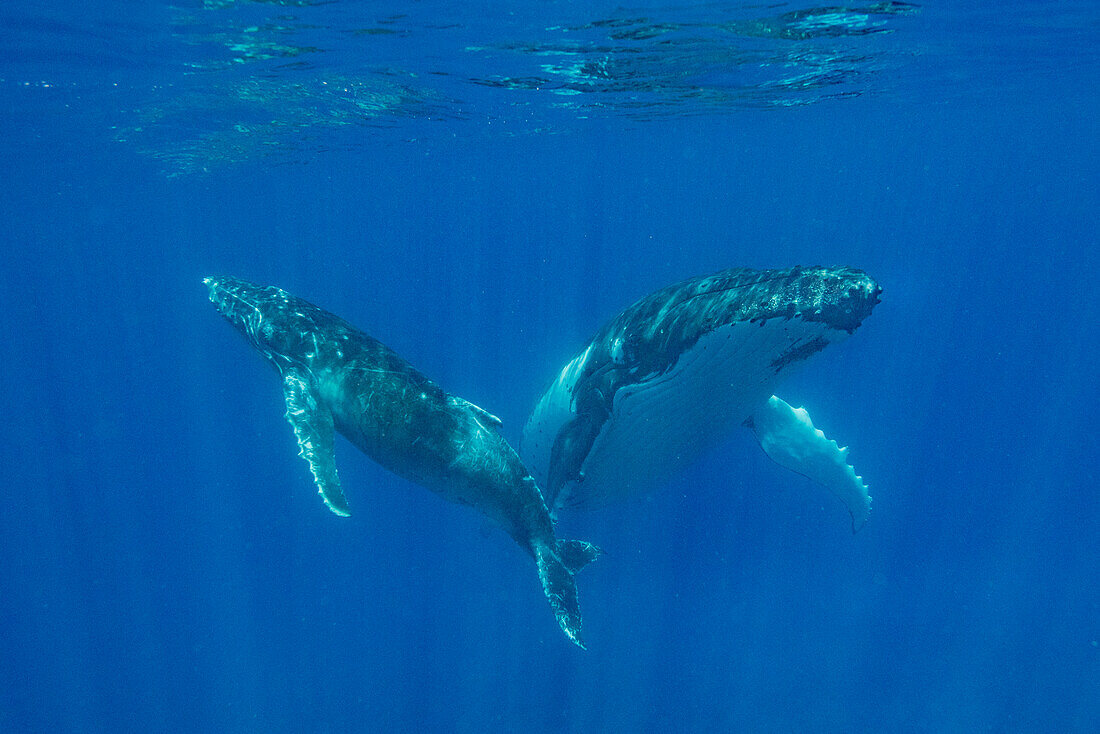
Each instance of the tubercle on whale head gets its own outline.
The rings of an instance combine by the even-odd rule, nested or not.
[[[834,268],[823,271],[817,285],[821,291],[817,298],[818,306],[814,315],[803,314],[804,316],[823,321],[835,329],[853,333],[870,314],[878,303],[883,289],[875,280],[862,271],[851,268]]]
[[[290,345],[279,343],[289,336],[288,330],[276,327],[277,319],[286,308],[291,297],[280,289],[270,286],[260,286],[234,277],[210,276],[203,279],[203,283],[208,287],[210,299],[220,314],[245,336],[254,347],[270,357],[285,352]]]
[[[255,297],[259,294],[259,287],[235,278],[218,276],[208,276],[202,280],[209,290],[209,298],[220,314],[241,331],[251,335],[250,322],[258,321],[262,316],[259,299]]]
[[[225,314],[242,298],[245,283],[237,279],[223,276],[208,276],[203,278],[203,283],[208,287],[210,300],[218,308],[219,312]]]

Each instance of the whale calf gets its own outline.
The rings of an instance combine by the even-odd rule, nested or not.
[[[871,499],[866,485],[847,462],[847,452],[814,427],[805,410],[793,408],[772,393],[781,380],[812,355],[852,334],[878,303],[882,288],[863,272],[849,268],[796,267],[782,270],[731,269],[681,282],[646,296],[607,323],[561,371],[539,399],[524,429],[521,453],[543,489],[552,512],[565,507],[596,507],[655,489],[742,423],[752,429],[769,458],[826,486],[846,504],[857,531],[869,516]]]
[[[500,420],[460,397],[448,394],[393,351],[340,318],[278,288],[227,277],[208,277],[203,280],[217,309],[277,369],[282,378],[287,416],[325,504],[339,516],[351,514],[339,480],[334,459],[334,435],[337,431],[382,466],[457,503],[472,506],[498,524],[535,559],[541,584],[561,629],[576,645],[585,648],[574,574],[599,555],[600,550],[588,542],[555,539],[552,518],[539,487],[518,456],[500,434]]]

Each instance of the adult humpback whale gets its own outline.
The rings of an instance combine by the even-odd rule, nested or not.
[[[565,366],[538,401],[525,427],[521,453],[545,492],[551,511],[570,506],[597,506],[654,488],[742,423],[753,429],[766,453],[778,463],[822,483],[845,501],[858,531],[871,511],[867,488],[846,461],[847,452],[814,428],[807,414],[771,394],[776,385],[791,369],[828,345],[851,335],[878,303],[881,288],[863,272],[847,268],[794,268],[783,270],[732,269],[669,286],[642,299],[607,323],[581,352]]]
[[[448,394],[389,348],[337,317],[276,287],[260,287],[237,278],[207,277],[210,298],[220,311],[282,375],[288,417],[324,502],[337,516],[350,514],[334,463],[334,430],[340,433],[386,469],[436,491],[451,501],[472,506],[495,521],[535,558],[542,586],[562,630],[577,645],[584,648],[574,574],[599,554],[599,549],[587,542],[555,539],[551,516],[539,488],[517,455],[499,433],[500,420],[459,397]]]

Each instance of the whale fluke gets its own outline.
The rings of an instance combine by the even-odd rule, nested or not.
[[[581,618],[574,574],[601,554],[600,549],[588,542],[567,540],[558,542],[556,550],[545,544],[536,545],[535,552],[537,565],[544,592],[549,601],[560,627],[570,640],[583,649],[587,649],[581,634]]]
[[[576,540],[560,540],[558,550],[558,555],[569,571],[575,574],[586,565],[602,555],[603,551],[592,543]]]

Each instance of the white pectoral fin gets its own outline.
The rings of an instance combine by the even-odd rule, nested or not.
[[[841,447],[814,427],[807,412],[802,408],[795,409],[778,397],[773,396],[748,421],[766,454],[778,464],[807,477],[825,486],[843,501],[851,513],[854,533],[861,528],[869,516],[871,504],[868,488],[847,462],[848,449]]]
[[[335,464],[334,451],[334,421],[331,412],[320,404],[314,390],[309,381],[291,369],[284,374],[284,389],[287,409],[286,417],[292,426],[298,441],[301,456],[307,460],[319,491],[326,505],[338,516],[350,516],[350,510],[340,484]]]

